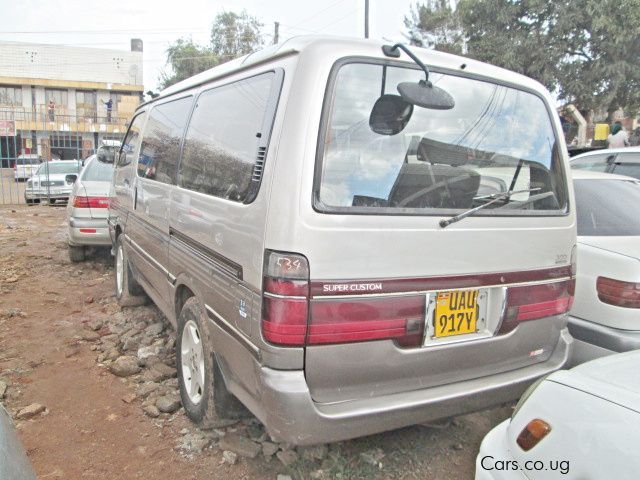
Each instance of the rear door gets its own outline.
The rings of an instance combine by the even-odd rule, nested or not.
[[[276,173],[290,180],[273,189],[267,248],[304,254],[309,261],[310,295],[309,325],[306,333],[305,374],[314,401],[330,403],[391,394],[490,376],[547,361],[558,347],[560,361],[567,346],[560,338],[571,297],[571,253],[575,243],[575,218],[571,205],[566,156],[553,110],[541,95],[528,90],[460,76],[432,73],[430,79],[453,96],[456,106],[448,111],[406,106],[397,94],[399,85],[424,79],[423,71],[380,63],[346,60],[337,64],[327,90],[332,97],[325,100],[313,182],[305,165],[299,205],[292,205],[286,194],[295,182],[283,170]],[[476,209],[473,214],[448,224],[440,222]],[[495,190],[517,192],[493,202]],[[279,216],[294,219],[283,229]],[[388,107],[373,115],[374,105]]]

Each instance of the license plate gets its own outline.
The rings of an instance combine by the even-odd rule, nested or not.
[[[479,309],[478,304],[478,290],[463,290],[459,291],[441,292],[437,293],[436,302],[434,313],[434,337],[437,338],[475,333],[477,329],[478,313]]]

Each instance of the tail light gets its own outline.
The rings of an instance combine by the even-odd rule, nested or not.
[[[262,330],[264,339],[271,343],[284,346],[301,346],[305,344],[307,332],[309,296],[309,268],[307,260],[304,256],[296,254],[267,251],[265,259],[265,271],[263,281],[263,299]]]
[[[604,277],[597,277],[596,286],[599,300],[604,303],[626,308],[640,308],[640,283],[629,282],[612,279]]]
[[[306,257],[297,254],[267,251],[265,262],[262,321],[263,338],[270,343],[282,346],[296,346],[347,343],[385,339],[393,339],[399,346],[406,347],[418,346],[422,343],[425,311],[425,295],[414,296],[356,297],[344,298],[310,299],[309,266]]]
[[[422,341],[425,315],[425,295],[418,296],[404,296],[390,297],[338,299],[312,301],[311,307],[311,316],[307,343],[311,345],[317,344],[344,343],[383,339],[393,339],[401,346],[407,347],[420,345]]]
[[[530,421],[517,437],[516,441],[522,450],[527,451],[531,450],[535,446],[550,433],[551,427],[548,423],[540,419],[535,419]]]
[[[506,310],[502,325],[499,331],[500,334],[507,333],[512,330],[521,322],[565,313],[569,311],[572,305],[575,288],[575,278],[564,281],[534,285],[508,288],[506,302]]]
[[[73,200],[73,206],[77,208],[109,208],[109,197],[80,196],[76,196]]]

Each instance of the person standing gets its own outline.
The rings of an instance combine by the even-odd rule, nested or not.
[[[629,146],[629,139],[627,134],[622,127],[621,122],[617,121],[611,126],[611,132],[607,139],[607,144],[608,148],[621,148]]]
[[[111,122],[112,114],[112,110],[113,102],[111,98],[109,98],[108,101],[105,102],[104,100],[102,101],[104,104],[106,108],[107,116],[107,122],[109,123]]]
[[[54,120],[55,122],[55,113],[56,105],[54,100],[50,99],[48,106],[48,111],[49,121],[53,122]]]

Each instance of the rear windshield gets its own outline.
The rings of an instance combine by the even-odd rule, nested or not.
[[[82,181],[105,181],[109,182],[111,181],[114,169],[114,164],[110,163],[102,162],[96,159],[92,159],[84,169],[82,175]]]
[[[449,92],[456,102],[451,110],[434,110],[415,106],[409,120],[401,131],[391,135],[375,133],[369,123],[373,105],[382,94],[398,95],[397,85],[402,82],[416,82],[424,78],[422,70],[369,63],[347,63],[340,67],[335,76],[331,97],[327,102],[319,154],[321,164],[317,176],[314,201],[317,211],[352,213],[441,215],[448,212],[457,213],[486,203],[489,196],[505,191],[536,189],[532,192],[513,194],[508,201],[494,203],[477,215],[551,215],[565,213],[567,205],[567,189],[557,142],[544,101],[534,94],[489,82],[432,72],[430,81]]]
[[[81,169],[81,162],[73,162],[55,163],[45,162],[41,164],[37,172],[37,175],[66,174],[78,173]]]
[[[640,182],[613,179],[611,180],[575,180],[574,185],[576,200],[577,226],[577,235],[582,236],[635,236],[640,235],[640,217],[633,206],[640,205]]]

